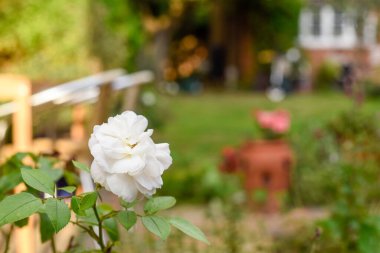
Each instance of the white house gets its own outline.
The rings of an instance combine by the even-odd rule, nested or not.
[[[329,5],[325,5],[319,8],[306,8],[301,11],[299,22],[299,37],[298,39],[300,47],[307,49],[354,49],[358,47],[372,47],[377,45],[376,36],[377,38],[377,31],[378,17],[373,13],[369,13],[364,19],[362,30],[362,36],[359,36],[360,32],[359,32],[357,19],[355,13],[338,10]]]
[[[298,45],[305,53],[310,62],[312,78],[313,80],[321,65],[326,61],[333,61],[344,66],[350,65],[354,67],[359,75],[363,74],[367,76],[370,71],[376,66],[380,66],[380,47],[377,40],[377,36],[378,16],[374,13],[369,11],[366,15],[359,18],[359,14],[352,11],[337,9],[329,5],[321,5],[317,6],[304,8],[301,12],[299,19]]]

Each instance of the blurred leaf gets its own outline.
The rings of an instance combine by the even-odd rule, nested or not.
[[[27,167],[23,167],[22,169],[21,167],[21,174],[24,181],[27,184],[31,187],[42,192],[50,194],[52,196],[54,196],[55,192],[54,190],[55,184],[53,180],[41,170],[37,169],[32,169]]]
[[[80,183],[80,179],[79,179],[78,175],[70,171],[66,170],[64,170],[63,175],[63,176],[68,184],[71,185],[78,185]]]
[[[53,236],[55,232],[55,230],[47,214],[45,213],[41,213],[39,214],[40,218],[40,232],[41,242],[43,243],[51,239]]]
[[[64,174],[63,170],[54,168],[46,170],[42,169],[42,171],[46,172],[49,176],[54,182],[58,181],[63,175]]]
[[[81,199],[76,196],[73,196],[71,199],[71,208],[74,212],[75,213],[78,215],[83,216],[85,215],[85,212],[82,210],[80,208]]]
[[[105,215],[113,211],[113,207],[110,204],[106,203],[99,203],[101,204],[97,205],[98,210],[99,209],[101,215]]]
[[[19,221],[14,222],[15,225],[20,228],[23,227],[28,224],[29,218],[30,217],[27,217],[21,220],[17,220]]]
[[[137,202],[137,200],[135,200],[131,202],[127,202],[124,200],[120,198],[119,200],[121,205],[122,206],[126,209],[128,209],[134,206],[135,206],[135,205]]]
[[[11,163],[13,165],[17,168],[18,168],[22,167],[23,163],[23,159],[28,156],[32,157],[32,158],[35,156],[30,153],[23,152],[19,152],[12,156],[7,162],[7,163]]]
[[[79,205],[80,210],[85,210],[90,208],[94,206],[95,206],[97,199],[98,195],[97,192],[91,192],[83,194],[79,197],[81,197],[80,207]]]
[[[172,218],[170,219],[169,220],[170,224],[189,236],[206,243],[206,244],[210,244],[203,232],[200,229],[189,222],[181,218]]]
[[[74,160],[72,161],[74,166],[79,169],[86,172],[90,173],[90,170],[88,166],[84,164]]]
[[[88,209],[84,211],[85,215],[83,216],[77,217],[81,220],[79,221],[86,223],[90,225],[98,225],[98,222],[93,209],[91,208],[92,209]]]
[[[65,191],[69,193],[73,193],[76,189],[76,187],[74,186],[68,186],[64,187],[61,187],[57,189]]]
[[[27,156],[32,155],[31,153],[25,152],[19,152],[17,153],[11,157],[11,160],[15,161],[20,162]]]
[[[133,227],[136,223],[137,219],[136,213],[133,211],[120,211],[117,216],[117,219],[122,226],[127,230],[128,230]]]
[[[170,208],[175,205],[176,201],[174,197],[166,196],[162,197],[155,197],[148,200],[144,206],[144,212],[147,214],[153,214],[161,210],[164,210]]]
[[[165,218],[157,216],[145,216],[143,217],[142,218],[142,222],[146,229],[159,237],[163,240],[167,240],[166,239],[170,233],[170,225],[168,221]]]
[[[42,205],[41,199],[35,197],[31,193],[21,192],[21,193],[9,196],[0,202],[0,227],[8,223],[12,223],[23,219],[29,216],[39,210]]]
[[[56,162],[56,159],[40,156],[38,160],[38,162],[37,167],[48,174],[52,179],[52,180],[56,182],[57,181],[63,176],[63,170],[59,169],[57,169],[53,167]]]
[[[15,171],[0,177],[0,198],[1,200],[4,196],[6,194],[15,187],[22,182],[22,179],[20,171]]]
[[[45,207],[45,211],[51,222],[56,233],[58,232],[67,225],[70,220],[71,215],[69,207],[65,204],[63,200],[59,200],[54,198],[48,198],[46,202]]]
[[[111,240],[114,241],[118,241],[119,239],[119,233],[117,223],[115,219],[114,218],[110,218],[103,221],[103,226]]]
[[[358,246],[361,253],[370,253],[377,252],[380,248],[380,236],[379,232],[376,227],[367,224],[363,224],[360,228],[358,236]]]

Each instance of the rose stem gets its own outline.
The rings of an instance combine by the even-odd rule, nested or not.
[[[102,252],[106,252],[104,251],[105,249],[104,243],[103,241],[102,222],[99,216],[98,212],[96,208],[96,206],[91,207],[93,208],[95,215],[99,225],[98,227],[99,229],[99,242],[98,242],[102,250]]]

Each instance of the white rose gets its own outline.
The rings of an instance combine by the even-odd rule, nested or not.
[[[91,166],[91,175],[94,181],[100,184],[110,191],[129,202],[134,200],[139,192],[147,196],[150,196],[155,193],[156,189],[161,187],[163,182],[161,177],[163,173],[172,163],[169,147],[168,143],[155,144],[151,138],[153,131],[152,129],[146,130],[148,122],[144,116],[138,115],[131,111],[127,111],[119,115],[109,118],[107,123],[95,126],[89,141],[89,147],[94,160]]]

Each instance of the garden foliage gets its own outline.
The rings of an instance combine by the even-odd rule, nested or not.
[[[58,161],[54,158],[34,155],[30,153],[18,153],[10,158],[1,168],[2,175],[0,185],[1,200],[0,205],[0,227],[11,226],[24,226],[28,224],[28,218],[34,214],[38,214],[40,218],[40,231],[42,243],[54,239],[54,235],[64,228],[67,224],[71,223],[78,226],[91,237],[98,242],[102,252],[110,252],[112,248],[119,239],[118,225],[129,231],[136,223],[140,219],[147,230],[164,240],[168,237],[173,227],[192,237],[207,243],[207,239],[199,229],[184,219],[177,217],[166,217],[159,215],[159,211],[173,207],[177,201],[172,197],[153,197],[148,199],[144,205],[144,213],[138,213],[132,209],[139,201],[128,203],[120,198],[121,210],[114,210],[109,204],[100,203],[98,191],[76,194],[78,183],[60,188],[55,183],[62,176],[72,183],[72,177],[77,178],[76,174],[56,168]],[[12,195],[16,186],[25,182],[26,190]],[[89,168],[83,164],[74,161],[74,165],[79,169],[88,172]],[[103,231],[108,234],[109,241],[105,243]],[[58,190],[66,191],[64,195],[57,194]],[[68,251],[76,250],[69,245]],[[72,211],[76,218],[71,218]],[[6,237],[10,237],[9,233]]]

